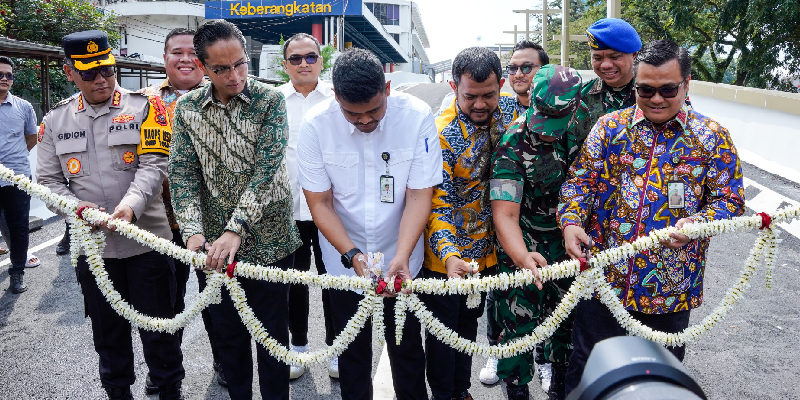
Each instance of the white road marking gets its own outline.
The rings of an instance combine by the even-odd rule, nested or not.
[[[49,240],[28,250],[29,253],[34,253],[41,250],[51,246],[57,243],[62,239],[63,235]],[[10,258],[0,262],[0,267],[11,264]]]
[[[373,381],[373,400],[394,400],[395,394],[393,387],[393,380],[391,372],[391,368],[386,345],[384,345],[375,375]]]
[[[745,188],[752,186],[760,190],[760,191],[754,198],[746,200],[746,208],[758,212],[765,212],[769,214],[774,213],[782,203],[787,203],[793,206],[799,206],[800,202],[793,200],[767,188],[748,178],[743,179]],[[782,223],[778,225],[787,232],[797,238],[800,238],[800,220],[795,219],[790,223]]]

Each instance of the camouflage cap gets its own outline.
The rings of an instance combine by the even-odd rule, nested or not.
[[[531,131],[550,137],[560,137],[567,131],[575,113],[579,107],[581,99],[581,93],[582,79],[575,69],[558,65],[549,64],[542,67],[533,78],[531,97],[532,103],[529,110],[528,127]]]

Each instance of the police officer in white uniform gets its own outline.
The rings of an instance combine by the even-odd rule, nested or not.
[[[113,217],[128,221],[163,238],[170,239],[172,234],[166,217],[161,195],[162,185],[167,169],[171,128],[164,104],[158,96],[150,97],[132,92],[115,85],[115,63],[106,33],[94,30],[74,33],[63,37],[63,47],[66,56],[64,70],[69,80],[75,83],[80,93],[59,103],[44,117],[41,129],[37,170],[39,182],[56,193],[79,201],[79,205],[109,211]],[[107,235],[103,258],[105,268],[114,287],[133,308],[147,316],[173,318],[176,284],[174,264],[171,259],[114,232],[104,225],[97,225]],[[135,381],[134,362],[130,324],[113,310],[99,289],[84,256],[78,259],[76,274],[83,293],[86,312],[91,319],[95,349],[98,354],[101,384],[111,399],[133,399],[130,387]],[[181,399],[181,382],[185,375],[178,335],[140,330],[144,356],[154,384],[159,387],[159,399]]]

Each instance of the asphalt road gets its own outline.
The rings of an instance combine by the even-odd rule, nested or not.
[[[84,317],[82,297],[68,256],[56,257],[52,240],[63,234],[64,222],[54,217],[41,229],[31,234],[31,246],[42,261],[41,267],[27,270],[25,277],[29,290],[19,296],[8,292],[7,254],[0,259],[0,399],[104,399],[98,377],[97,356],[92,346],[90,322]],[[784,231],[778,256],[773,290],[764,289],[763,269],[756,273],[750,289],[741,303],[707,335],[688,346],[685,365],[711,399],[799,399],[800,354],[798,339],[800,307],[797,275],[800,271],[800,239]],[[719,237],[712,240],[706,273],[705,305],[692,313],[692,323],[697,323],[714,308],[737,278],[756,236],[754,232]],[[184,392],[186,399],[228,399],[227,393],[214,382],[208,341],[201,320],[197,319],[185,329],[183,344],[185,370]],[[766,173],[753,166],[744,164],[745,176],[753,182],[747,189],[748,204],[793,204],[800,199],[800,185]],[[292,399],[340,399],[338,381],[328,378],[326,365],[314,367],[290,386]],[[502,385],[486,386],[479,383],[478,374],[485,360],[477,356],[473,362],[472,393],[475,399],[497,399],[506,397]],[[422,84],[398,89],[419,97],[437,109],[443,96],[451,89],[445,84]],[[133,388],[136,399],[157,399],[144,395],[143,382],[147,372],[139,345],[136,349],[137,382]],[[310,321],[322,321],[320,290],[311,288]],[[312,349],[323,345],[324,326],[313,322],[309,333]],[[377,372],[373,378],[378,389],[390,389],[385,372]],[[379,363],[381,350],[376,341],[373,348],[374,371],[386,369],[384,363]],[[187,304],[196,300],[197,283],[193,274],[189,283]],[[535,380],[531,384],[533,399],[546,399]],[[479,340],[485,340],[485,319],[481,319]]]

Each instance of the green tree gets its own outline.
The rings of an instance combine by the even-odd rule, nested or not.
[[[0,36],[6,36],[11,39],[55,46],[61,46],[61,37],[74,32],[93,29],[102,30],[108,34],[110,46],[116,47],[121,39],[116,17],[97,8],[88,1],[80,0],[0,0]],[[41,60],[31,59],[16,59],[14,92],[23,97],[36,102],[41,102]],[[67,80],[60,65],[52,62],[49,66],[50,86],[50,103],[54,104],[72,93],[74,88]]]
[[[336,49],[330,45],[321,46],[320,52],[323,59],[323,68],[320,74],[323,74],[331,68],[333,64],[333,59]],[[280,80],[287,82],[291,79],[285,71],[283,65],[283,56],[282,51],[273,59],[274,69]],[[282,34],[279,41],[279,45],[282,50],[285,41]]]

